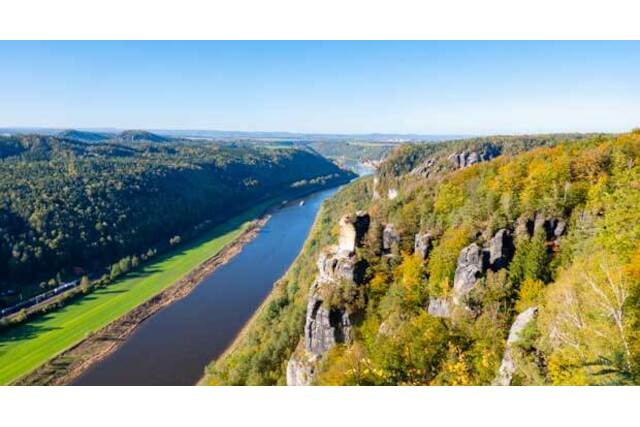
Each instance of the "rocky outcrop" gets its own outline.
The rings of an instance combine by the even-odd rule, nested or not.
[[[380,181],[378,176],[374,176],[373,181],[372,196],[373,200],[377,200],[381,198],[381,196],[379,190],[379,181]]]
[[[454,304],[460,304],[465,296],[472,290],[478,280],[482,275],[485,270],[485,257],[483,249],[474,242],[461,251],[458,260],[454,278],[453,291],[453,300]]]
[[[287,363],[286,376],[287,385],[292,386],[306,386],[310,385],[314,377],[317,364],[317,357],[304,351],[304,349],[298,348],[294,353]]]
[[[510,231],[506,229],[500,229],[490,241],[488,250],[489,254],[489,265],[492,270],[496,271],[503,268],[506,268],[513,257],[515,249],[512,236]]]
[[[514,374],[517,368],[514,356],[514,344],[521,339],[521,333],[535,318],[538,311],[537,307],[531,307],[518,315],[511,327],[507,341],[505,351],[499,370],[497,377],[493,380],[493,385],[507,386],[510,385]]]
[[[357,259],[355,252],[356,248],[361,246],[365,235],[368,229],[370,220],[369,215],[363,212],[340,218],[339,245],[331,246],[322,251],[317,261],[318,274],[309,292],[304,330],[304,337],[296,351],[287,364],[287,385],[309,385],[313,379],[315,368],[323,354],[337,344],[350,342],[352,333],[353,321],[353,314],[344,306],[329,304],[325,299],[325,295],[330,295],[333,288],[347,282],[359,285],[362,280],[364,267]]]
[[[460,169],[468,167],[474,164],[493,159],[501,154],[501,147],[490,143],[485,143],[474,149],[469,149],[453,153],[446,158],[455,169]],[[429,178],[443,170],[447,170],[443,166],[443,162],[431,157],[426,159],[420,164],[411,170],[409,175],[420,176],[424,178]]]
[[[410,173],[410,175],[416,175],[421,176],[425,178],[431,177],[435,172],[436,168],[436,160],[432,158],[429,158],[422,163],[418,166],[413,169]]]
[[[339,250],[334,246],[332,246],[321,252],[316,264],[318,269],[317,282],[322,283],[343,280],[356,281],[356,262],[355,257],[350,256],[351,253],[346,253]]]
[[[383,253],[388,254],[392,254],[397,255],[399,252],[400,242],[400,238],[399,234],[395,228],[393,224],[386,224],[383,230],[382,243]]]
[[[477,149],[469,150],[464,150],[464,151],[451,154],[448,158],[456,169],[465,168],[477,163],[490,160],[500,155],[502,151],[500,147],[490,143],[480,145]]]
[[[533,218],[529,217],[520,217],[517,222],[516,229],[516,236],[523,237],[531,237],[538,233],[542,233],[546,241],[554,241],[566,233],[567,225],[566,219],[550,217],[540,213],[537,213]]]
[[[362,245],[362,240],[369,226],[370,218],[368,214],[364,212],[359,212],[354,215],[348,215],[341,218],[339,222],[339,241],[338,250],[340,253],[347,254],[354,252],[356,247]]]
[[[427,260],[431,247],[433,236],[429,233],[419,233],[415,235],[414,248],[414,254],[418,255],[422,260]]]
[[[515,249],[511,232],[506,229],[501,229],[489,240],[487,249],[480,247],[477,243],[473,243],[462,250],[459,256],[454,277],[453,292],[453,303],[459,305],[475,286],[479,278],[483,276],[489,268],[495,271],[507,267],[513,257]]]
[[[444,298],[430,298],[428,308],[428,314],[435,317],[447,318],[451,316],[449,302]]]

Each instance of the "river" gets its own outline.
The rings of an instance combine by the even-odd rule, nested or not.
[[[76,380],[74,385],[194,385],[202,375],[205,366],[224,351],[271,290],[274,282],[284,274],[300,251],[322,202],[338,189],[329,189],[292,201],[276,211],[254,240],[245,245],[240,253],[208,276],[186,297],[173,303],[139,325],[133,334],[113,353],[92,367]]]

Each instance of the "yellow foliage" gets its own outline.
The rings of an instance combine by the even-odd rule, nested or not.
[[[526,278],[521,285],[519,292],[519,297],[515,307],[517,312],[522,312],[530,307],[539,305],[542,302],[544,294],[544,285],[543,281]]]
[[[434,206],[435,212],[441,214],[447,214],[455,209],[463,206],[465,197],[464,196],[464,192],[461,186],[451,183],[445,183],[440,186],[435,199]]]
[[[402,263],[396,269],[394,273],[396,282],[399,286],[403,303],[408,306],[420,306],[424,301],[427,295],[426,270],[423,262],[419,256],[402,253]]]

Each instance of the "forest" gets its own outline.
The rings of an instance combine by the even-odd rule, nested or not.
[[[381,166],[376,177],[356,181],[326,203],[298,260],[278,284],[264,305],[231,349],[207,369],[207,384],[286,384],[302,372],[308,385],[627,385],[640,383],[640,268],[640,130],[621,135],[571,135],[528,137],[498,137],[429,145],[407,145],[395,150]],[[327,258],[326,249],[338,241],[340,218],[366,211],[368,230],[350,258]],[[353,278],[322,282],[318,269],[326,269],[326,260],[336,259],[337,265],[367,266],[361,279],[344,267]],[[326,309],[327,323],[316,315]],[[318,342],[326,347],[317,352]],[[324,335],[313,338],[319,329]]]
[[[306,150],[223,145],[197,142],[151,141],[157,138],[131,131],[116,139],[100,140],[94,135],[79,135],[93,142],[54,136],[31,135],[0,137],[0,291],[4,296],[0,303],[9,305],[18,293],[37,293],[71,277],[99,274],[120,260],[136,265],[163,248],[178,244],[184,236],[195,234],[269,198],[298,194],[353,179],[353,174],[344,171],[320,156]]]

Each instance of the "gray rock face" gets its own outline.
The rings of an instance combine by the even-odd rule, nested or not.
[[[307,386],[311,384],[315,374],[316,362],[316,358],[299,349],[295,353],[302,353],[302,355],[294,354],[287,363],[286,376],[287,386]]]
[[[489,252],[489,266],[495,271],[507,267],[513,256],[515,249],[513,243],[513,239],[510,231],[506,229],[500,229],[490,241],[488,250]]]
[[[434,158],[429,158],[421,164],[413,169],[410,173],[412,175],[416,175],[421,176],[425,178],[429,178],[433,174],[435,170],[436,162]]]
[[[557,238],[561,236],[565,233],[567,224],[565,220],[561,219],[559,220],[558,220],[553,233],[555,238],[556,237]]]
[[[388,254],[390,253],[395,254],[399,254],[400,237],[393,224],[386,224],[383,230],[383,252]]]
[[[309,352],[316,355],[320,355],[339,343],[349,343],[351,338],[352,323],[349,315],[344,311],[340,309],[328,309],[322,305],[323,301],[315,297],[309,299],[307,309],[307,317],[305,325],[305,349]]]
[[[451,316],[450,311],[449,303],[446,299],[442,298],[430,298],[428,309],[428,314],[435,317],[447,318]]]
[[[362,245],[363,239],[369,228],[370,218],[366,212],[359,212],[354,215],[343,216],[340,221],[339,244],[325,249],[318,258],[317,263],[318,273],[309,293],[304,330],[304,336],[293,356],[289,360],[287,366],[287,385],[309,385],[313,379],[318,361],[323,354],[337,344],[350,342],[353,324],[351,314],[343,307],[331,307],[323,301],[323,295],[333,287],[344,281],[360,284],[363,269],[356,257],[355,249]]]
[[[450,155],[449,159],[453,164],[456,169],[465,168],[477,163],[490,160],[500,155],[501,151],[500,147],[490,143],[487,143],[474,150],[465,150],[461,152]]]
[[[534,320],[537,315],[538,309],[537,307],[531,307],[518,315],[511,327],[507,341],[505,351],[498,374],[494,380],[493,385],[507,386],[511,384],[512,377],[516,370],[516,366],[513,354],[513,345],[520,339],[520,335],[523,330],[530,322]]]
[[[484,254],[482,250],[475,242],[462,250],[458,259],[456,271],[455,272],[453,290],[453,300],[455,304],[461,303],[463,298],[472,290],[478,280],[481,276],[485,269]]]
[[[355,257],[338,252],[335,252],[335,247],[331,247],[321,253],[316,263],[318,270],[318,281],[322,283],[344,280],[357,281],[356,274],[356,262]]]
[[[567,224],[565,220],[556,218],[548,217],[538,213],[533,220],[533,229],[528,233],[532,236],[537,233],[542,233],[546,241],[552,241],[557,239],[563,235],[566,232]]]
[[[428,257],[431,248],[431,244],[433,239],[432,235],[429,233],[418,233],[415,237],[414,249],[414,253],[419,256],[422,260],[426,260]]]

